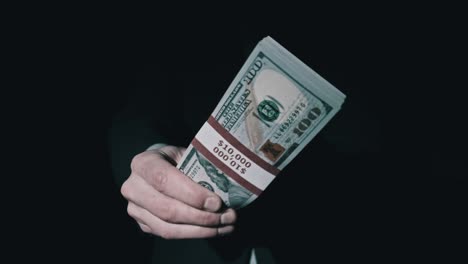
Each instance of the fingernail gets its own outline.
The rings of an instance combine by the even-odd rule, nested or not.
[[[221,215],[221,224],[225,225],[232,224],[235,222],[236,218],[236,216],[233,210],[228,210],[228,211]]]
[[[210,197],[208,198],[207,198],[204,204],[204,208],[207,210],[214,212],[216,212],[221,206],[220,200],[218,198],[214,197]]]
[[[219,236],[223,236],[233,232],[234,228],[234,226],[223,226],[225,227],[218,228],[218,234]]]

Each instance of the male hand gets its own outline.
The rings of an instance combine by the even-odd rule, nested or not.
[[[128,214],[136,220],[143,231],[168,239],[195,238],[205,238],[225,235],[231,233],[234,229],[233,225],[236,220],[236,213],[232,208],[221,212],[222,202],[219,196],[196,183],[176,169],[159,151],[166,153],[169,157],[178,162],[186,149],[172,146],[166,146],[156,150],[152,150],[136,155],[131,162],[131,175],[122,186],[121,193],[128,201]]]

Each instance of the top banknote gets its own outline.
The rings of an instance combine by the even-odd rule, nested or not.
[[[346,96],[270,37],[266,37],[258,43],[231,84],[211,115],[194,138],[178,165],[182,172],[203,186],[218,194],[229,207],[238,208],[246,206],[258,197],[290,161],[296,157],[299,153],[330,120],[340,109]]]

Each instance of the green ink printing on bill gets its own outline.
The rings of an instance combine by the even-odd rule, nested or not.
[[[244,207],[254,201],[282,169],[297,156],[300,152],[340,109],[346,96],[270,37],[266,37],[258,43],[216,107],[209,120],[198,133],[188,148],[178,167],[182,172],[203,186],[218,194],[229,207],[238,208]],[[226,142],[216,147],[216,142]]]

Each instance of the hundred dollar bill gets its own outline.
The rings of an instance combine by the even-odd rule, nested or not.
[[[346,96],[270,37],[266,37],[258,43],[208,119],[194,138],[178,165],[178,169],[198,183],[219,195],[228,207],[241,208],[252,202],[260,195],[282,170],[330,120],[339,110]]]

